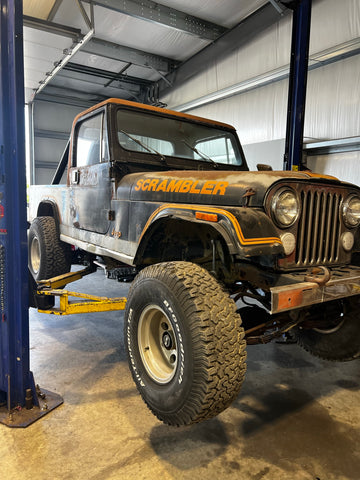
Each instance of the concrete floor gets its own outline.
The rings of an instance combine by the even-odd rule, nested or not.
[[[64,404],[26,429],[13,429],[0,425],[0,479],[76,480],[137,479],[181,479],[300,480],[358,480],[360,476],[360,378],[359,361],[342,364],[324,362],[312,357],[295,345],[272,344],[248,347],[248,374],[240,395],[230,408],[215,419],[190,427],[174,428],[163,425],[149,412],[136,390],[126,363],[122,328],[124,312],[60,317],[42,315],[31,309],[31,368],[40,386],[63,395]],[[102,270],[72,285],[72,289],[108,296],[125,296],[129,286],[105,279]]]

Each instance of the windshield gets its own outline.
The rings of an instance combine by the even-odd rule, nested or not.
[[[169,118],[143,112],[137,112],[119,109],[117,113],[117,130],[118,140],[122,148],[127,150],[162,156],[172,156],[204,162],[242,166],[243,162],[234,134],[229,131],[214,127],[187,121],[180,118]]]

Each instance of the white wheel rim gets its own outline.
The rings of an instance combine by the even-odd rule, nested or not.
[[[161,384],[165,384],[171,381],[175,374],[178,362],[178,350],[176,336],[171,323],[168,317],[160,307],[156,305],[149,305],[143,311],[140,317],[138,327],[138,343],[140,355],[144,366],[150,378],[157,383]]]
[[[31,242],[30,255],[31,267],[34,273],[36,274],[39,272],[40,268],[40,261],[41,257],[40,250],[40,245],[38,240],[37,237],[34,237]]]

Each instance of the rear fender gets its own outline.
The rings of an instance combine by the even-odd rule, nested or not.
[[[60,224],[60,217],[57,205],[53,202],[50,200],[45,200],[40,203],[37,210],[37,217],[45,216],[49,216],[54,218],[54,219],[57,226],[58,228]]]

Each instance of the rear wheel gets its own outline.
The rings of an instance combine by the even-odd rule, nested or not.
[[[31,273],[36,281],[53,277],[69,272],[71,267],[71,249],[70,245],[60,241],[58,230],[55,221],[53,217],[37,217],[31,224],[28,237],[28,255],[29,269]]]
[[[339,361],[349,361],[360,357],[360,297],[357,296],[344,303],[343,307],[340,302],[332,302],[327,305],[324,304],[321,309],[322,313],[319,326],[315,328],[304,328],[301,325],[294,330],[295,337],[299,345],[309,352],[316,356],[326,360]]]
[[[125,315],[125,332],[130,370],[139,391],[151,411],[161,420],[170,425],[188,425],[215,416],[228,407],[238,394],[245,375],[246,345],[240,317],[236,312],[236,305],[207,271],[196,265],[186,262],[169,262],[148,267],[140,272],[130,288]]]

